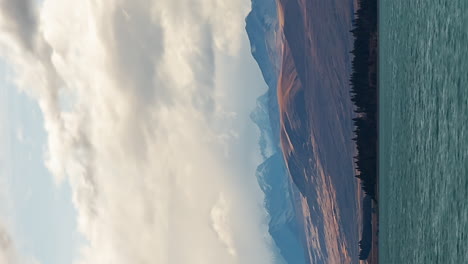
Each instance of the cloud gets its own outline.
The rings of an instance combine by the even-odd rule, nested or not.
[[[213,208],[212,207],[211,214],[212,226],[218,236],[219,239],[224,243],[228,250],[229,254],[234,256],[237,254],[231,234],[233,232],[229,228],[230,224],[229,223],[229,214],[228,210],[229,210],[227,203],[225,199],[221,194],[217,202]]]
[[[0,218],[0,263],[17,264],[40,264],[37,260],[33,258],[23,256],[18,253],[17,246],[5,224]]]
[[[0,263],[8,263],[15,264],[19,263],[18,260],[16,250],[10,235],[5,228],[1,222],[0,224]]]
[[[4,54],[16,69],[17,85],[37,101],[42,111],[48,138],[46,164],[58,185],[65,180],[71,185],[74,204],[78,213],[78,228],[88,241],[82,248],[76,264],[131,263],[224,263],[273,263],[273,246],[267,230],[268,217],[263,206],[263,197],[255,178],[257,135],[253,124],[249,124],[248,113],[253,107],[259,91],[247,85],[252,75],[252,69],[257,70],[250,56],[244,30],[244,18],[249,8],[249,1],[193,0],[124,1],[120,0],[85,1],[45,0],[37,10],[31,1],[1,0],[0,29]]]
[[[3,16],[2,17],[3,30],[11,34],[15,35],[18,39],[19,44],[23,45],[23,48],[32,49],[30,45],[34,43],[33,37],[36,36],[37,27],[36,20],[36,15],[34,12],[34,7],[29,0],[20,0],[14,1],[2,0],[0,3],[0,7],[2,11]]]

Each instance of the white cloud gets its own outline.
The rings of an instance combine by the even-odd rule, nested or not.
[[[90,244],[82,247],[80,258],[75,262],[84,264],[131,263],[209,264],[214,263],[273,263],[272,243],[267,231],[267,217],[262,204],[262,194],[256,183],[254,172],[257,160],[255,127],[249,123],[248,113],[253,107],[258,91],[246,85],[250,80],[244,78],[260,78],[253,61],[249,56],[244,30],[244,21],[250,1],[198,0],[119,1],[115,0],[85,1],[45,0],[38,12],[28,0],[0,0],[0,39],[8,52],[4,54],[16,68],[18,86],[38,101],[43,113],[48,139],[46,163],[58,183],[66,179],[70,182],[78,215],[78,227]]]
[[[36,259],[29,257],[25,257],[24,255],[20,255],[17,248],[17,245],[13,239],[7,227],[6,222],[5,224],[0,217],[0,264],[40,264]]]
[[[229,208],[225,199],[223,195],[221,194],[217,202],[211,211],[211,215],[212,225],[217,234],[219,239],[224,243],[228,250],[229,254],[234,256],[237,254],[231,234],[232,234],[232,230],[230,230],[229,215]]]
[[[0,221],[0,263],[8,263],[15,264],[19,263],[15,247],[9,233],[7,231],[4,227],[2,223]]]

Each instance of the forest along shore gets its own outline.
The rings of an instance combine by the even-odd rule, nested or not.
[[[367,263],[378,263],[378,74],[378,28],[377,23],[378,19],[377,0],[359,0],[353,30],[351,31],[354,37],[354,48],[352,52],[354,56],[352,63],[352,72],[350,80],[351,86],[351,99],[355,107],[356,117],[353,118],[355,129],[355,137],[352,139],[356,141],[357,151],[357,155],[355,159],[357,171],[356,177],[360,179],[362,188],[365,195],[363,199],[363,207],[362,230],[361,239],[359,243],[360,248],[360,252],[359,256],[360,260],[367,260]]]

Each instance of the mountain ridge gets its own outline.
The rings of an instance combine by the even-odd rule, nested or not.
[[[285,164],[280,146],[280,131],[279,108],[276,91],[279,69],[278,36],[278,20],[275,0],[252,0],[252,9],[246,18],[246,30],[251,46],[252,55],[258,64],[268,88],[264,94],[257,98],[257,104],[250,116],[251,120],[256,124],[260,132],[259,146],[263,161],[257,168],[256,175],[259,185],[265,195],[265,207],[269,215],[268,230],[278,250],[278,254],[275,258],[275,263],[300,264],[308,264],[303,243],[300,232],[302,232],[300,224],[302,220],[298,219],[295,202],[298,191],[294,192],[295,185],[291,183]]]

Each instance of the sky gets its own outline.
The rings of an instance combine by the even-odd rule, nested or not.
[[[249,119],[255,100],[267,88],[253,59],[245,32],[245,17],[250,9],[250,1],[194,0],[160,0],[156,1],[128,0],[73,1],[69,0],[0,0],[0,83],[1,87],[0,128],[1,143],[0,148],[0,264],[74,263],[78,264],[133,263],[226,263],[274,263],[275,247],[267,230],[268,216],[263,205],[264,198],[255,178],[255,170],[261,159],[258,149],[258,131]]]
[[[9,200],[9,208],[3,208],[2,216],[8,215],[10,219],[8,223],[23,250],[41,258],[47,263],[71,263],[71,257],[75,254],[74,249],[81,238],[76,231],[76,213],[72,204],[69,186],[65,185],[58,188],[54,185],[51,177],[44,165],[43,150],[45,146],[45,132],[42,126],[43,121],[40,110],[33,100],[20,92],[9,82],[11,71],[4,63],[0,75],[1,103],[2,107],[1,132],[1,158],[2,164],[0,168],[1,186],[3,192],[9,191],[2,200]]]

